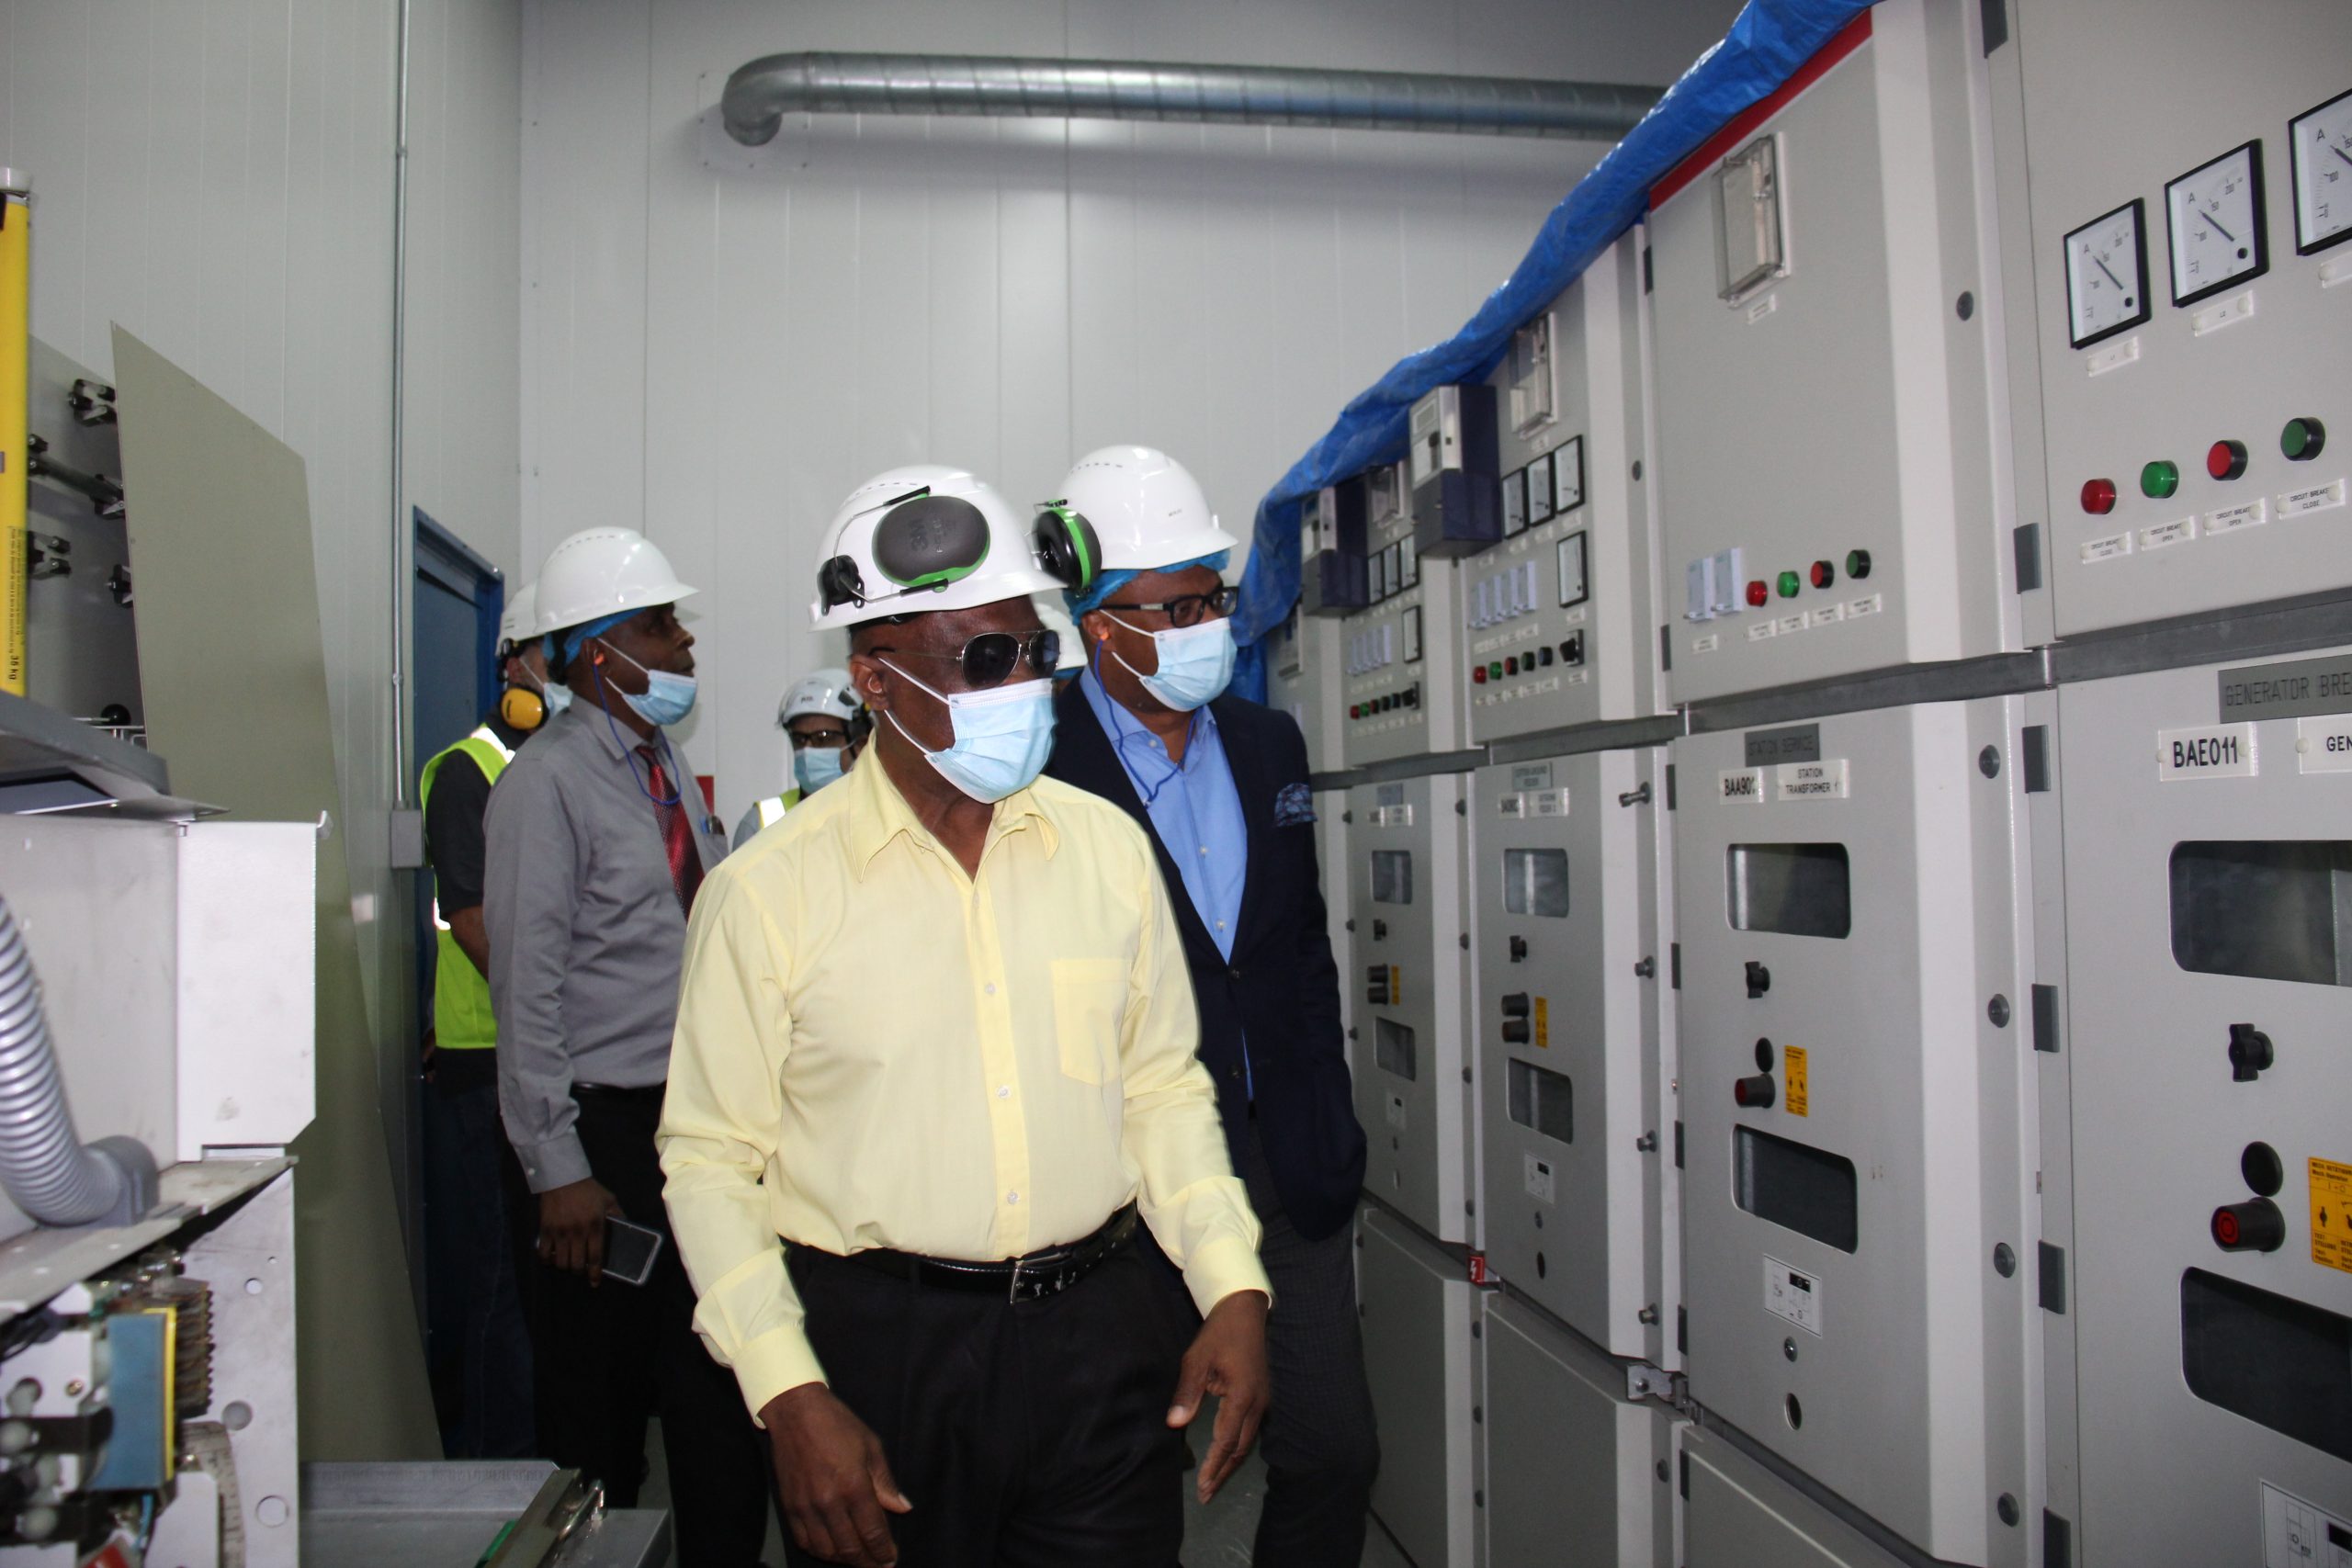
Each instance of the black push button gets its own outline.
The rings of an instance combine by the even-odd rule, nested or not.
[[[2214,1211],[2211,1222],[2211,1232],[2217,1245],[2224,1251],[2276,1251],[2286,1240],[2286,1221],[2280,1209],[2267,1198],[2255,1198],[2240,1203],[2221,1206]]]
[[[1749,999],[1757,999],[1765,995],[1770,988],[1770,972],[1765,964],[1758,961],[1745,961],[1745,973],[1747,994]]]
[[[1524,1019],[1530,1016],[1531,1010],[1530,996],[1525,993],[1510,993],[1503,996],[1500,999],[1501,1011],[1506,1018]]]
[[[1507,1020],[1501,1026],[1501,1037],[1506,1044],[1526,1045],[1531,1041],[1531,1029],[1529,1023],[1523,1019]]]
[[[1777,1102],[1776,1080],[1768,1072],[1739,1078],[1735,1085],[1735,1101],[1739,1107],[1754,1109],[1770,1109]]]

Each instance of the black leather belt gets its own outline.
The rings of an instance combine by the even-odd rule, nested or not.
[[[1069,1290],[1108,1259],[1134,1237],[1137,1221],[1136,1206],[1131,1201],[1090,1235],[1079,1241],[1015,1258],[983,1262],[938,1258],[886,1249],[867,1249],[842,1257],[795,1245],[796,1249],[934,1288],[1001,1295],[1009,1302],[1041,1299]]]
[[[620,1086],[587,1083],[574,1083],[571,1092],[575,1099],[594,1099],[635,1103],[660,1103],[667,1091],[665,1082],[644,1086]]]

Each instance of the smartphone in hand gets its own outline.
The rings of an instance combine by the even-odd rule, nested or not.
[[[602,1267],[604,1278],[640,1287],[650,1280],[663,1243],[662,1233],[616,1215],[607,1215],[604,1261]]]

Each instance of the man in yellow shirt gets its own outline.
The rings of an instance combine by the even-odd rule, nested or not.
[[[872,756],[708,876],[692,919],[660,1145],[674,1234],[699,1296],[695,1325],[768,1431],[797,1561],[951,1568],[1175,1568],[1182,1534],[1180,1428],[1211,1392],[1223,1398],[1198,1487],[1210,1495],[1247,1453],[1266,1402],[1264,1321],[1272,1292],[1258,1259],[1259,1227],[1227,1160],[1212,1086],[1193,1055],[1198,1026],[1173,916],[1143,832],[1116,807],[1038,775],[1051,743],[1054,645],[1027,595],[1091,581],[1099,550],[1084,520],[1051,508],[1031,526],[968,472],[929,466],[882,474],[853,494],[833,521],[814,617],[819,628],[851,627],[853,680],[879,721]],[[1180,1269],[1205,1321],[1195,1335],[1132,1245],[1140,1221]]]

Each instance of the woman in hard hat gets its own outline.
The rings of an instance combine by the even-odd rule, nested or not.
[[[792,784],[784,793],[759,800],[747,809],[734,829],[730,847],[741,850],[758,831],[775,823],[798,802],[841,777],[854,761],[871,730],[873,721],[857,698],[846,669],[821,668],[791,687],[780,704],[776,722],[786,736],[790,750]]]

